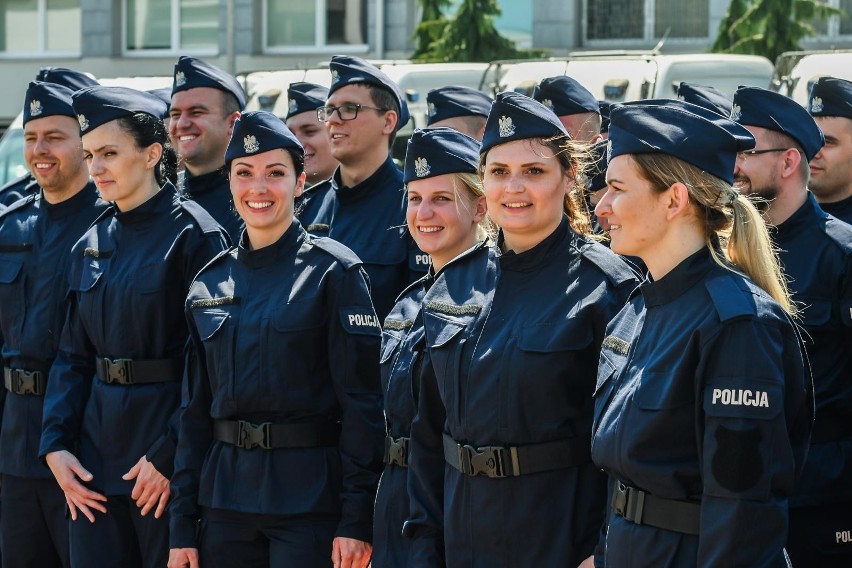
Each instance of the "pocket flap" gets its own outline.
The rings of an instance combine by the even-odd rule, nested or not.
[[[197,311],[193,313],[193,316],[199,335],[203,341],[207,341],[216,335],[219,330],[223,328],[224,324],[229,317],[228,313],[221,311],[204,310],[206,311]]]
[[[389,360],[398,347],[402,339],[398,335],[384,331],[382,335],[382,342],[380,359],[380,363],[383,364]]]
[[[79,280],[76,286],[72,285],[73,290],[81,292],[85,292],[90,290],[95,287],[95,286],[102,276],[104,272],[104,270],[97,261],[93,261],[82,268]]]
[[[21,270],[23,262],[0,261],[0,283],[7,284],[14,282]]]
[[[426,330],[427,344],[433,347],[439,348],[446,344],[465,329],[465,326],[451,321],[424,313],[424,322],[426,325]]]

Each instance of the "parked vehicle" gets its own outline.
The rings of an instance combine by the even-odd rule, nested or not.
[[[821,77],[828,75],[852,81],[852,50],[793,51],[783,53],[777,58],[770,88],[795,100],[804,106],[807,105],[809,93],[814,82]]]

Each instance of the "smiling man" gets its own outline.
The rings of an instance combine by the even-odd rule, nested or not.
[[[329,64],[332,78],[328,101],[317,110],[318,119],[323,122],[330,142],[331,156],[340,163],[332,177],[307,193],[296,214],[308,232],[337,240],[353,250],[363,262],[369,281],[375,310],[381,320],[388,314],[398,294],[411,282],[422,275],[428,267],[428,256],[420,254],[405,228],[406,203],[402,173],[395,165],[389,153],[395,134],[409,119],[408,109],[399,87],[378,68],[359,58],[347,56],[334,56]]]
[[[808,109],[825,136],[825,144],[810,162],[811,181],[809,186],[823,210],[837,218],[852,224],[852,82],[832,77],[822,77],[813,85],[809,98]]]
[[[288,97],[288,113],[285,121],[287,126],[295,135],[305,150],[305,171],[307,178],[306,188],[312,186],[331,177],[338,164],[331,155],[330,146],[325,127],[317,118],[317,108],[324,106],[328,95],[328,89],[319,85],[303,82],[297,82],[289,85],[287,93]]]
[[[227,231],[233,243],[238,241],[244,224],[235,212],[226,173],[224,169],[224,156],[234,124],[246,102],[245,92],[235,78],[221,69],[196,58],[181,56],[175,67],[168,129],[171,142],[185,168],[180,189],[184,196],[199,203]]]

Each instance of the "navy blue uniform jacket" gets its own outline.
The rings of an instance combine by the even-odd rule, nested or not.
[[[213,260],[198,276],[187,297],[186,312],[192,334],[188,379],[189,395],[182,414],[171,510],[171,547],[198,547],[194,534],[200,507],[307,519],[339,519],[336,535],[371,542],[374,499],[381,466],[384,430],[382,421],[378,363],[381,328],[371,304],[362,265],[350,250],[331,239],[310,237],[296,220],[275,244],[256,250],[245,249],[245,243]],[[255,423],[341,422],[339,446],[301,448],[245,449],[213,439],[214,419],[245,420]]]
[[[226,246],[226,235],[218,224],[196,204],[179,198],[173,184],[167,183],[154,197],[130,211],[120,212],[113,206],[107,209],[71,251],[69,306],[58,354],[51,370],[45,402],[40,457],[61,449],[73,452],[93,477],[91,487],[107,495],[129,495],[135,482],[120,479],[144,454],[166,478],[172,475],[176,440],[176,419],[168,426],[180,402],[180,381],[128,385],[108,384],[95,378],[95,357],[141,359],[183,359],[189,335],[182,309],[193,276]]]
[[[230,237],[230,243],[238,242],[245,224],[235,210],[226,169],[222,168],[199,176],[191,176],[188,171],[184,170],[181,181],[181,192],[182,196],[199,204],[220,224]]]
[[[39,192],[18,202],[0,217],[0,328],[3,364],[11,368],[43,372],[46,378],[58,349],[65,312],[65,300],[68,288],[68,269],[71,258],[71,248],[108,205],[98,198],[94,184],[90,182],[78,193],[62,203],[49,204]],[[50,471],[37,459],[41,433],[43,396],[17,395],[0,388],[2,427],[0,434],[0,473],[33,478],[52,478]]]
[[[367,179],[353,187],[341,186],[339,168],[331,178],[307,190],[295,214],[309,233],[332,238],[352,249],[361,260],[368,275],[371,294],[377,315],[383,322],[399,294],[411,283],[424,275],[429,266],[429,257],[418,250],[406,229],[406,197],[402,174],[389,156],[387,161]]]
[[[17,201],[27,196],[36,194],[40,189],[37,182],[31,174],[28,172],[20,177],[10,181],[0,188],[0,210],[4,207],[10,206]]]
[[[412,426],[411,468],[408,475],[412,510],[404,533],[416,539],[412,546],[411,566],[442,566],[440,550],[443,537],[447,567],[575,566],[593,553],[605,512],[606,479],[584,452],[579,466],[499,479],[466,476],[443,462],[442,433],[470,446],[516,446],[580,438],[587,453],[591,439],[592,401],[598,358],[607,323],[619,311],[636,282],[633,272],[611,250],[572,232],[565,217],[554,233],[530,250],[517,254],[482,245],[447,265],[424,298],[423,315],[428,353],[421,385],[418,414]]]
[[[823,212],[809,192],[807,201],[788,219],[773,231],[774,241],[780,250],[779,257],[794,299],[804,308],[801,317],[807,354],[812,370],[816,412],[810,449],[804,472],[790,504],[794,507],[820,506],[841,503],[852,505],[852,371],[852,227]]]
[[[610,513],[605,546],[605,565],[621,567],[786,567],[782,551],[786,539],[788,520],[787,501],[804,462],[813,413],[810,380],[797,332],[783,309],[748,279],[716,264],[706,247],[685,260],[659,281],[646,281],[608,327],[601,355],[595,397],[595,418],[592,459],[612,477],[658,497],[700,502],[700,534],[696,536],[633,523]]]

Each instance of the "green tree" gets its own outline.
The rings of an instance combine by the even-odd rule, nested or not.
[[[449,19],[444,16],[444,10],[451,6],[451,0],[418,0],[422,13],[420,22],[415,29],[414,36],[417,46],[412,58],[415,60],[427,58],[432,44],[440,38],[449,22]]]
[[[501,14],[497,0],[462,0],[456,13],[442,30],[440,35],[418,59],[423,60],[447,62],[486,62],[492,60],[543,56],[544,52],[538,50],[528,51],[518,50],[513,42],[500,34],[494,25],[494,19]]]
[[[843,14],[840,10],[832,7],[819,0],[731,0],[741,9],[744,4],[750,4],[742,15],[730,24],[727,17],[721,24],[720,34],[728,34],[731,38],[730,45],[717,50],[721,52],[763,55],[773,61],[783,52],[801,49],[800,40],[817,34],[811,23],[816,19],[825,19],[834,14]],[[718,38],[713,50],[724,44]]]
[[[739,30],[735,31],[731,29],[733,24],[742,18],[752,4],[752,0],[731,0],[726,13],[720,24],[717,36],[711,50],[713,52],[725,52],[741,39]]]

